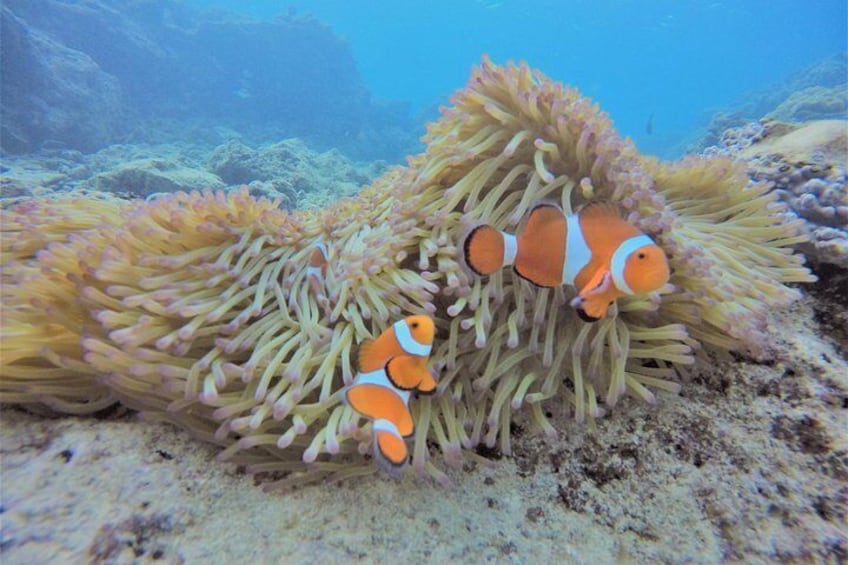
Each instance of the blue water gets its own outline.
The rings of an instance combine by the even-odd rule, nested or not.
[[[470,67],[486,52],[497,62],[522,59],[556,79],[574,85],[609,112],[621,132],[635,140],[643,151],[669,155],[700,125],[705,124],[714,111],[742,100],[748,92],[765,89],[786,79],[788,75],[847,48],[848,9],[845,0],[750,0],[746,1],[682,0],[476,0],[386,1],[316,0],[279,3],[259,0],[191,0],[194,5],[213,6],[265,18],[287,11],[314,15],[348,40],[360,73],[374,97],[410,102],[414,111],[429,110],[466,82]],[[646,124],[652,113],[653,131],[648,135]]]

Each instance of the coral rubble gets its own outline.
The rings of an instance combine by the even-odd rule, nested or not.
[[[797,221],[786,221],[776,195],[764,183],[749,183],[742,166],[726,158],[689,158],[669,164],[640,156],[632,143],[619,137],[607,116],[587,99],[523,65],[496,66],[486,59],[426,134],[427,150],[404,167],[392,169],[358,195],[320,209],[284,213],[274,201],[253,198],[248,192],[173,194],[145,202],[75,199],[69,196],[28,200],[2,211],[2,358],[0,362],[0,401],[42,404],[68,412],[95,411],[115,400],[173,422],[222,447],[221,458],[246,463],[251,471],[283,473],[281,484],[330,476],[338,478],[372,470],[359,454],[368,449],[370,430],[341,400],[341,390],[354,378],[353,352],[359,341],[377,334],[403,314],[428,313],[435,317],[439,334],[432,358],[440,374],[437,395],[415,401],[414,470],[444,480],[436,455],[455,467],[481,443],[510,453],[511,423],[519,413],[535,428],[555,436],[549,413],[566,410],[578,421],[597,419],[627,394],[652,402],[656,391],[678,391],[680,370],[694,361],[698,346],[763,353],[769,344],[764,329],[766,312],[798,296],[785,283],[812,280],[789,246],[801,240]],[[510,273],[499,273],[484,281],[467,273],[456,251],[469,227],[483,220],[501,229],[514,229],[534,201],[555,198],[567,211],[592,200],[611,200],[668,252],[674,277],[661,294],[620,300],[609,316],[596,324],[584,324],[569,307],[566,289],[537,289]],[[307,258],[319,236],[328,248],[327,297],[314,297],[304,274]]]

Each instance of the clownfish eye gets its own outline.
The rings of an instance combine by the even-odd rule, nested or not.
[[[639,260],[640,259],[644,259],[646,258],[646,254],[644,252],[640,252],[638,255]]]
[[[412,321],[411,326],[413,329],[417,329],[419,325],[419,323],[417,322],[413,322]]]

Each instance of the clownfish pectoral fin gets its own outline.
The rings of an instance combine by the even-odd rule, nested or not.
[[[394,356],[408,355],[425,357],[429,356],[435,334],[435,326],[432,317],[421,314],[409,316],[397,321],[384,331],[375,339],[366,339],[359,346],[357,356],[359,370],[366,373],[377,370],[382,370],[389,359]]]
[[[405,441],[395,425],[390,420],[378,419],[373,422],[372,427],[374,436],[373,441],[374,446],[373,454],[378,464],[391,475],[397,477],[399,472],[405,467],[409,459],[409,452]]]
[[[612,287],[612,280],[611,273],[607,270],[603,269],[599,269],[592,277],[579,293],[579,296],[585,299],[589,297],[606,293],[610,291]]]
[[[474,273],[481,276],[492,274],[502,268],[513,263],[515,256],[515,237],[499,230],[489,225],[480,225],[472,230],[465,239],[463,247],[465,262]]]
[[[610,304],[621,295],[613,284],[611,273],[606,270],[599,270],[575,298],[571,301],[570,305],[575,308],[579,316],[586,322],[594,322],[606,316]]]
[[[437,384],[426,367],[427,358],[423,357],[405,356],[397,356],[389,360],[385,367],[386,374],[392,385],[401,390],[416,390],[425,394],[433,392]]]
[[[435,392],[438,384],[432,373],[428,370],[426,370],[424,375],[417,388],[419,394],[427,395],[431,394]]]
[[[584,322],[589,323],[594,323],[599,321],[602,317],[593,317],[588,315],[585,310],[582,309],[582,307],[575,306],[575,311],[580,319]]]

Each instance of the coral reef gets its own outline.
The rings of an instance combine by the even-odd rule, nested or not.
[[[92,154],[86,154],[60,147],[42,150],[35,154],[7,156],[0,168],[0,198],[19,198],[78,190],[107,192],[124,197],[151,197],[180,190],[225,189],[247,185],[252,195],[280,200],[284,208],[320,208],[330,201],[357,193],[362,185],[374,179],[387,169],[386,162],[353,162],[335,149],[318,153],[299,140],[294,138],[254,149],[234,140],[220,145],[220,140],[199,140],[170,143],[115,145]],[[221,135],[235,137],[234,132],[222,130]]]
[[[349,44],[325,25],[311,17],[287,14],[265,21],[170,0],[128,3],[121,0],[90,0],[83,4],[52,0],[6,0],[0,13],[2,52],[3,151],[20,154],[38,150],[46,143],[59,142],[70,148],[89,152],[115,142],[125,142],[134,129],[167,116],[182,121],[197,119],[245,130],[259,130],[263,142],[297,135],[322,148],[336,147],[360,159],[389,158],[399,160],[415,149],[420,124],[412,119],[404,103],[374,102],[361,80]]]
[[[685,149],[689,153],[700,153],[712,147],[721,145],[727,130],[742,128],[753,121],[764,119],[783,121],[799,121],[833,119],[845,119],[848,106],[848,51],[843,51],[812,65],[761,91],[750,92],[741,101],[714,113],[708,125],[701,131],[695,140],[689,142]]]
[[[344,196],[350,196],[358,192],[360,187],[383,172],[385,165],[379,162],[366,167],[352,163],[336,150],[330,150],[320,154],[310,151],[299,139],[289,139],[271,145],[254,149],[238,141],[233,141],[215,148],[208,157],[207,167],[229,185],[248,184],[253,195],[282,200],[287,207],[319,207]]]
[[[813,86],[794,92],[776,108],[767,114],[765,118],[787,122],[795,122],[827,119],[848,118],[848,89],[845,84],[833,87]]]
[[[4,152],[21,153],[32,151],[44,142],[63,140],[85,150],[98,148],[127,130],[123,93],[115,77],[103,71],[92,58],[57,41],[48,34],[30,28],[24,20],[16,16],[5,4],[0,10],[0,48],[4,56],[0,60],[0,97],[3,118],[0,127],[0,147]]]
[[[600,417],[626,394],[652,402],[656,391],[678,391],[681,372],[695,360],[695,347],[766,353],[765,314],[799,295],[784,284],[813,278],[788,247],[802,240],[798,221],[787,221],[767,184],[749,182],[742,167],[728,158],[687,158],[671,165],[639,155],[632,143],[619,137],[607,116],[580,94],[522,65],[496,66],[486,59],[426,134],[427,149],[406,167],[393,169],[357,195],[320,209],[286,213],[273,201],[252,198],[247,192],[173,194],[147,202],[75,199],[71,196],[28,200],[2,211],[2,364],[0,368],[0,401],[45,404],[59,410],[82,413],[98,410],[116,400],[178,425],[225,448],[219,457],[247,464],[250,471],[286,474],[276,485],[327,477],[342,478],[373,470],[358,453],[367,450],[371,432],[341,400],[341,390],[353,379],[352,351],[361,340],[376,335],[403,314],[430,313],[440,330],[432,358],[440,373],[437,395],[414,402],[413,468],[420,474],[447,480],[434,458],[440,452],[448,466],[460,466],[480,443],[510,454],[514,418],[556,437],[550,414],[568,412],[579,422]],[[497,273],[485,282],[469,275],[459,262],[457,248],[468,229],[480,220],[513,231],[530,206],[541,198],[557,199],[566,210],[599,199],[616,202],[639,228],[652,235],[670,256],[673,283],[658,295],[621,299],[608,317],[595,324],[582,323],[569,307],[566,289],[536,289],[510,273]],[[329,249],[326,300],[313,298],[305,277],[307,258],[319,236]]]
[[[771,183],[774,190],[796,215],[804,220],[804,229],[810,240],[800,242],[797,247],[817,263],[829,263],[848,268],[848,170],[848,122],[841,120],[828,120],[799,124],[788,124],[765,120],[726,130],[720,146],[709,150],[708,154],[725,154],[744,161],[749,175],[755,181]]]
[[[202,170],[198,170],[175,161],[164,159],[143,159],[128,162],[113,170],[96,176],[87,183],[97,190],[108,192],[128,192],[137,197],[147,197],[153,194],[206,189],[222,189],[225,185],[216,175]]]

